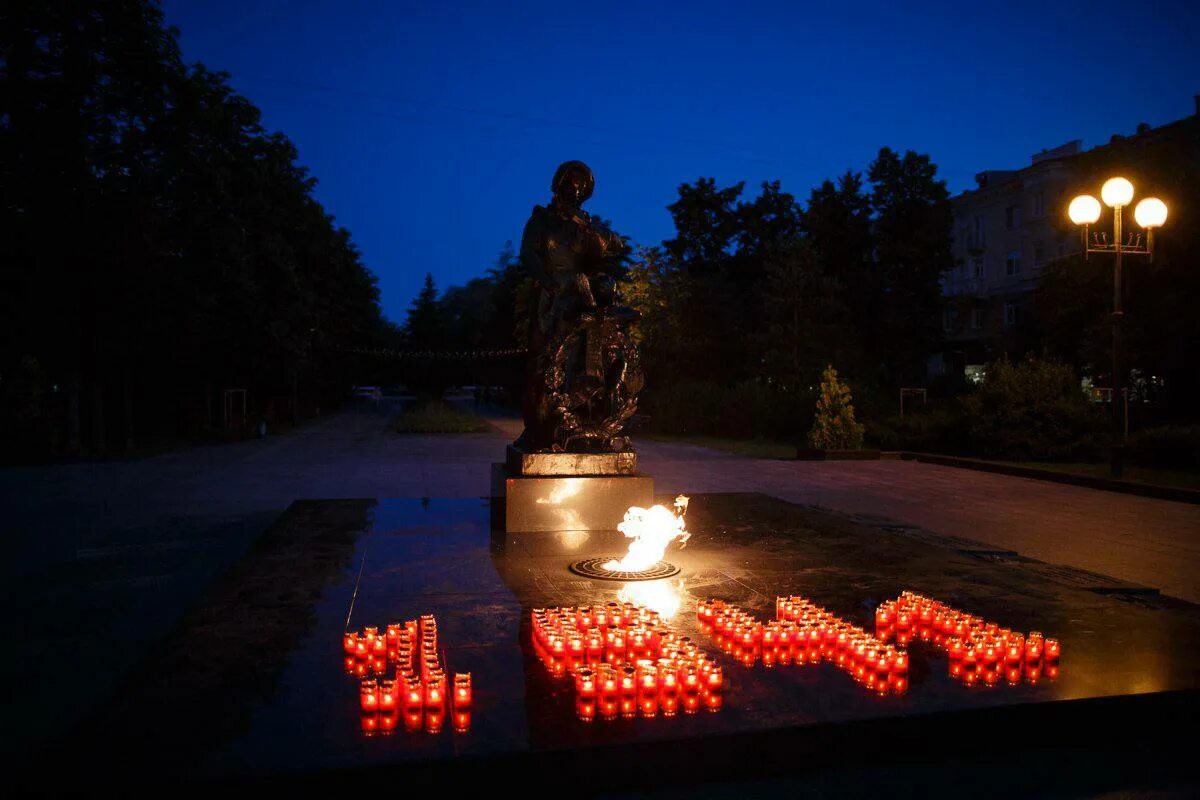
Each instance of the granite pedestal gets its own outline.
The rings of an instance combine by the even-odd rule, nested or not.
[[[637,456],[635,452],[588,454],[564,453],[530,453],[510,445],[507,450],[505,463],[492,464],[492,498],[493,524],[510,532],[536,532],[614,530],[630,506],[648,507],[653,504],[653,478],[637,473]]]

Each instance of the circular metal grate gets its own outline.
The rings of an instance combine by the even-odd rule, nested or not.
[[[571,571],[587,578],[618,581],[636,581],[655,580],[670,577],[679,573],[680,569],[674,565],[664,561],[659,562],[646,570],[640,571],[615,571],[604,569],[601,565],[617,557],[609,555],[585,559],[574,563],[569,566]]]

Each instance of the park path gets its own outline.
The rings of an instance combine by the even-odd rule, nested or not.
[[[648,440],[638,442],[641,470],[655,478],[657,492],[760,492],[793,502],[858,516],[874,517],[920,528],[940,536],[967,539],[1043,561],[1079,568],[1154,588],[1177,598],[1200,603],[1200,506],[1010,476],[909,461],[793,461],[754,459],[696,446]],[[520,432],[520,421],[502,412],[492,411],[488,419],[511,437]]]
[[[502,458],[504,445],[520,431],[520,422],[511,415],[484,409],[495,430],[478,434],[418,436],[394,434],[390,424],[397,409],[387,399],[378,406],[367,403],[311,423],[284,436],[218,446],[193,447],[138,461],[83,463],[0,469],[3,577],[19,612],[8,617],[11,638],[24,643],[16,658],[1,662],[0,677],[24,688],[14,712],[3,715],[0,738],[14,745],[16,755],[85,712],[153,642],[168,630],[215,576],[232,564],[292,501],[300,498],[479,497],[489,492],[489,464]],[[750,459],[702,447],[645,440],[639,444],[642,470],[655,478],[657,492],[759,492],[841,513],[885,519],[945,536],[968,538],[1044,561],[1077,567],[1160,589],[1164,593],[1200,604],[1200,506],[914,462],[805,462]],[[57,691],[53,665],[90,665],[87,697]]]

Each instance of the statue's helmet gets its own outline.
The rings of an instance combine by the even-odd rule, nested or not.
[[[552,180],[551,189],[556,197],[561,197],[572,202],[578,206],[591,197],[594,187],[594,176],[591,170],[584,162],[572,160],[563,163],[558,167]]]

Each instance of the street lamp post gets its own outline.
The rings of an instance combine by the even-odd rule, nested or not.
[[[1102,210],[1100,202],[1090,195],[1079,195],[1071,201],[1068,210],[1070,220],[1081,227],[1084,254],[1104,252],[1114,254],[1112,330],[1112,444],[1110,454],[1110,473],[1116,479],[1123,475],[1127,404],[1120,356],[1122,323],[1124,314],[1122,306],[1122,258],[1123,254],[1153,256],[1154,229],[1164,225],[1167,215],[1167,207],[1160,199],[1152,197],[1141,199],[1134,211],[1135,222],[1146,230],[1145,242],[1141,233],[1131,233],[1123,239],[1123,209],[1133,200],[1134,186],[1123,177],[1114,177],[1103,183],[1100,199],[1113,210],[1113,233],[1111,243],[1106,232],[1091,232],[1089,227],[1100,219]]]

